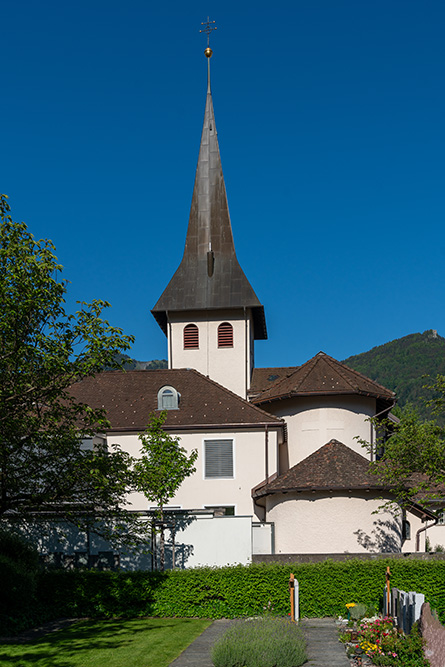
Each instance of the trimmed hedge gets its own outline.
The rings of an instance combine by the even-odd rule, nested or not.
[[[46,572],[39,578],[38,599],[46,608],[52,607],[55,616],[99,617],[148,615],[170,617],[232,618],[264,614],[266,609],[275,615],[286,615],[289,610],[288,582],[290,573],[294,573],[300,584],[300,615],[310,617],[318,617],[346,614],[345,603],[358,602],[378,608],[383,594],[386,566],[391,568],[391,585],[403,590],[424,593],[431,606],[436,609],[442,622],[445,622],[445,561],[388,559],[371,561],[353,560],[341,562],[326,561],[321,563],[299,564],[256,564],[245,566],[168,571],[164,573],[138,572],[129,573],[84,571],[63,572],[59,571]]]

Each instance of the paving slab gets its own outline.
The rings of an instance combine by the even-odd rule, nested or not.
[[[213,663],[211,659],[211,648],[220,635],[229,627],[232,621],[227,619],[220,619],[214,621],[188,648],[183,651],[180,656],[171,663],[169,667],[213,667]]]
[[[350,667],[350,662],[346,655],[345,647],[339,642],[338,635],[338,628],[333,618],[303,618],[300,623],[307,643],[308,662],[305,663],[305,667]]]
[[[304,619],[300,622],[307,644],[308,660],[303,667],[350,667],[350,662],[346,655],[345,649],[338,639],[338,631],[334,618],[316,619]],[[211,656],[211,648],[216,640],[231,624],[232,620],[222,619],[213,622],[176,660],[171,663],[169,667],[213,667]]]

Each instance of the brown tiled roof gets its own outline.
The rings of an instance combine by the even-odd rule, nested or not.
[[[388,488],[378,481],[377,477],[369,472],[369,461],[364,457],[342,443],[333,439],[315,452],[268,484],[253,492],[254,497],[259,497],[271,494],[293,491],[338,490],[383,490]]]
[[[106,409],[112,430],[144,430],[147,425],[150,413],[157,410],[157,397],[159,389],[167,385],[175,388],[181,394],[179,409],[167,411],[166,427],[173,429],[216,426],[227,427],[260,426],[265,424],[283,426],[283,421],[265,412],[193,369],[160,369],[158,370],[114,371],[105,372],[93,378],[87,378],[71,387],[70,392],[77,400],[96,408],[102,407]]]
[[[273,383],[271,387],[263,391],[260,396],[253,399],[253,403],[260,404],[275,400],[296,396],[333,395],[339,394],[346,395],[355,394],[375,397],[389,403],[395,399],[395,394],[381,385],[339,362],[323,352],[319,352],[317,355],[301,366],[294,369],[288,369],[292,372]]]
[[[254,368],[251,381],[251,385],[249,391],[249,395],[255,395],[270,389],[274,384],[293,373],[294,371],[298,369],[298,365],[293,367],[278,367],[258,368]]]

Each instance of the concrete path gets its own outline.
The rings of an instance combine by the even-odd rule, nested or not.
[[[305,663],[305,667],[350,667],[350,662],[346,655],[344,646],[338,640],[338,631],[334,619],[330,618],[323,619],[302,619],[301,626],[307,642],[308,662]],[[222,619],[213,622],[176,660],[171,663],[170,667],[213,667],[210,655],[211,648],[216,639],[230,626],[231,620]]]
[[[231,621],[227,619],[216,620],[175,660],[170,665],[170,667],[214,667],[210,655],[211,648],[216,640],[229,626]]]
[[[301,626],[306,639],[307,646],[308,660],[304,667],[350,667],[350,661],[347,657],[344,645],[339,642],[338,637],[338,628],[333,618],[306,618],[301,621]]]

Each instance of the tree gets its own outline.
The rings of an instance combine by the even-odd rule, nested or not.
[[[135,483],[137,490],[143,493],[149,501],[156,503],[157,509],[156,513],[160,523],[160,569],[164,571],[165,561],[164,518],[164,507],[176,493],[184,479],[196,471],[194,464],[199,453],[195,449],[188,456],[185,449],[180,446],[178,437],[169,435],[163,428],[168,412],[164,411],[157,414],[152,412],[146,431],[138,437],[142,441],[141,456],[135,463],[134,469],[136,477]]]
[[[101,318],[102,311],[110,304],[97,300],[90,303],[80,303],[80,309],[74,314],[65,313],[66,280],[60,279],[61,268],[54,253],[55,249],[50,240],[36,241],[24,223],[13,222],[6,196],[0,195],[0,519],[9,521],[14,517],[33,516],[35,512],[54,512],[79,526],[90,524],[92,516],[129,518],[122,508],[130,478],[130,457],[119,450],[108,452],[99,447],[86,451],[80,445],[82,440],[104,430],[107,425],[105,412],[74,401],[68,390],[71,385],[108,367],[116,368],[115,355],[128,349],[133,339]]]
[[[372,470],[382,482],[388,485],[396,495],[397,499],[403,506],[408,506],[413,501],[423,502],[434,501],[445,497],[445,428],[434,419],[422,421],[412,407],[408,406],[400,410],[398,423],[386,422],[386,434],[376,443],[383,453],[380,459],[372,464]],[[440,418],[442,423],[445,412],[445,376],[439,374],[433,384],[424,387],[434,392],[435,398],[428,401],[435,418]],[[370,443],[361,443],[370,450]],[[381,426],[377,425],[382,433]]]

